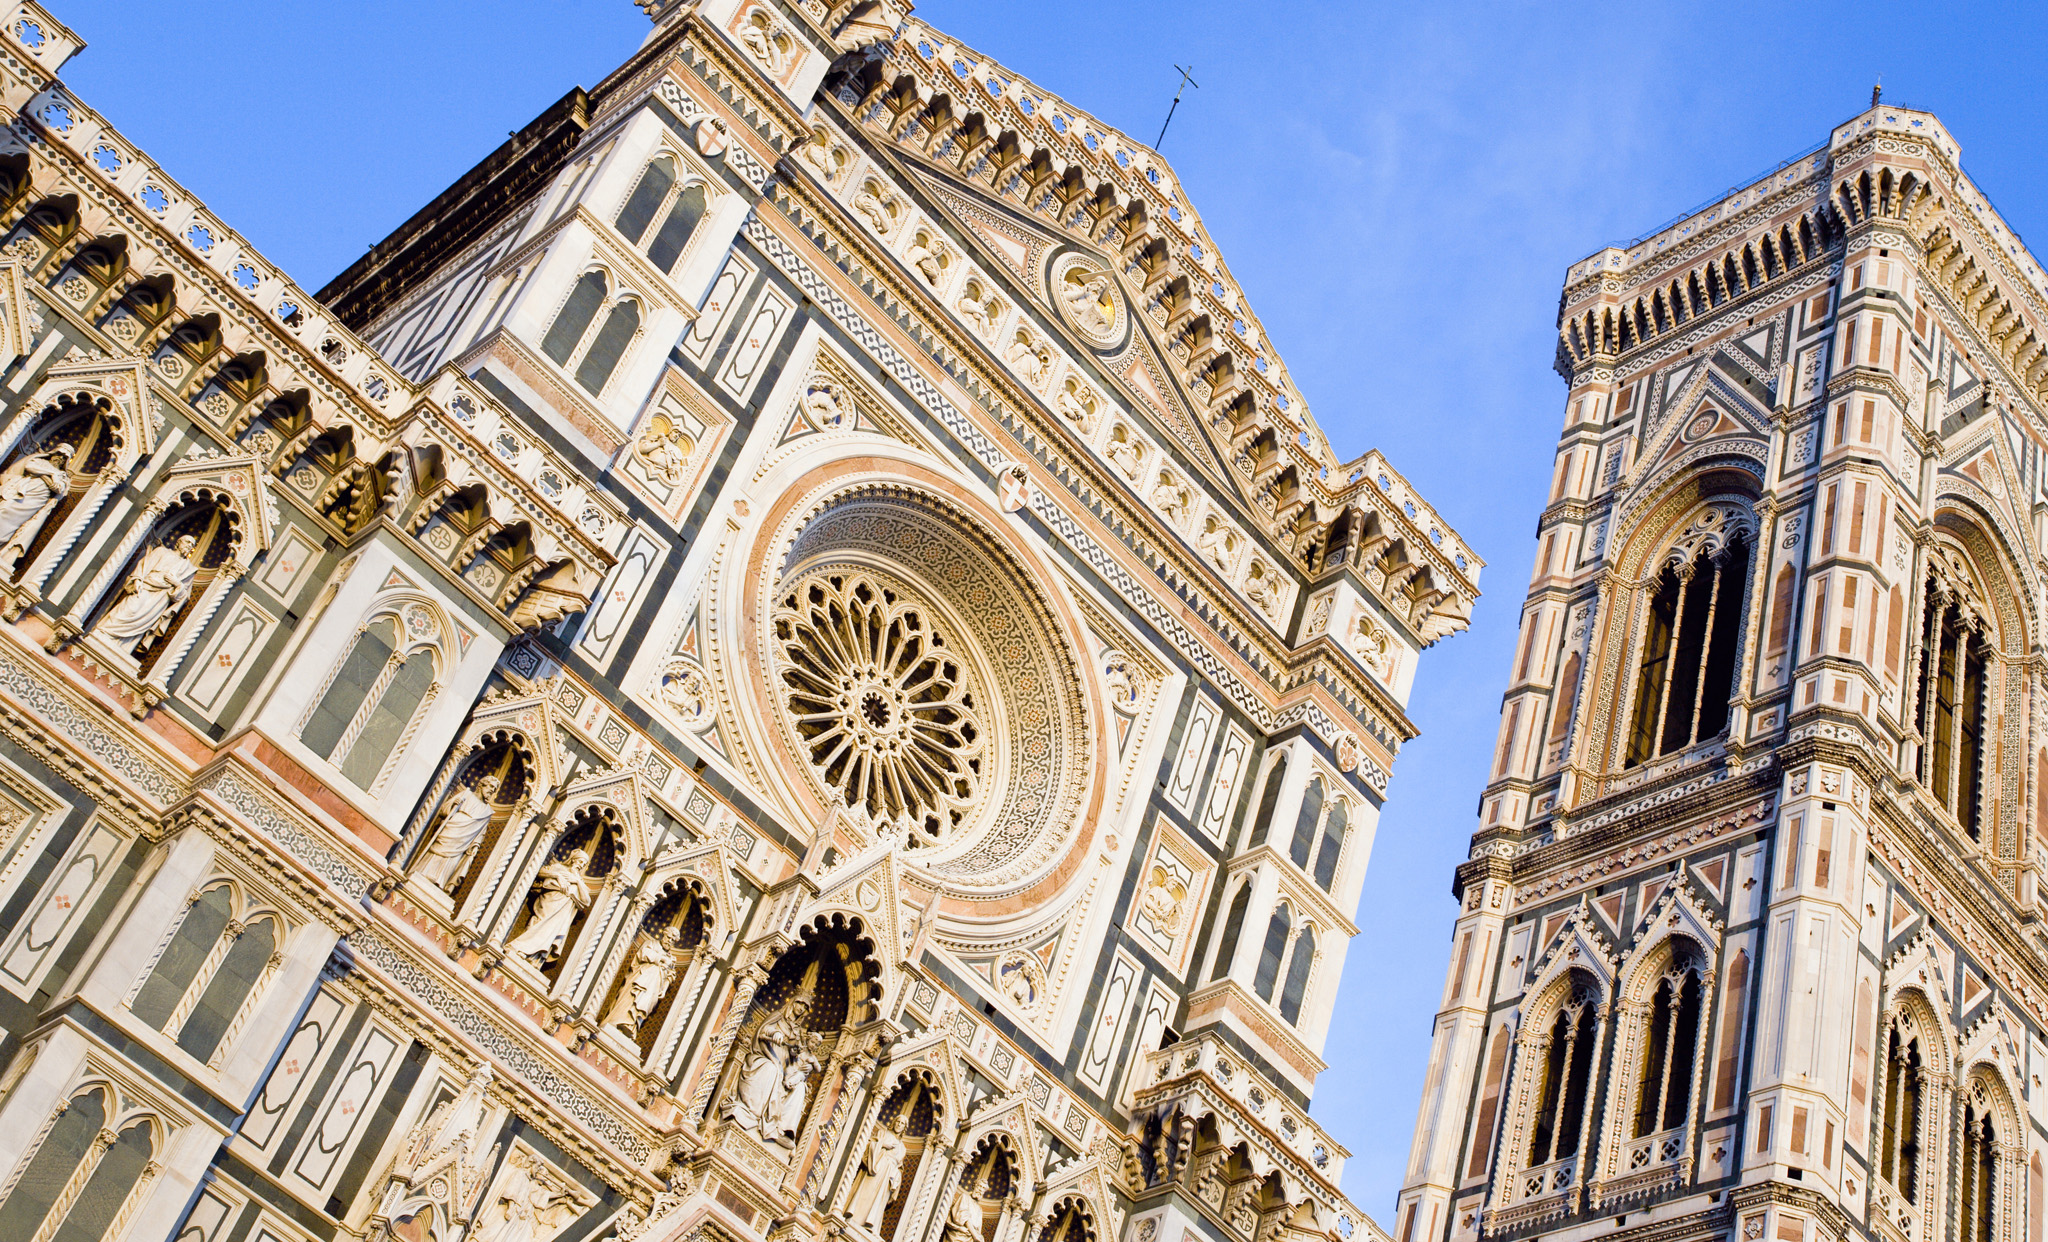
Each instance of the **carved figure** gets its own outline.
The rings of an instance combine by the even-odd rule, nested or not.
[[[963,1180],[954,1197],[949,1209],[943,1232],[943,1242],[981,1242],[981,1233],[983,1225],[982,1210],[969,1185]]]
[[[906,262],[923,277],[929,285],[936,287],[943,277],[946,258],[943,252],[932,245],[927,234],[919,233],[906,253]]]
[[[509,1169],[478,1232],[479,1242],[549,1242],[576,1214],[578,1206],[567,1189],[533,1176],[525,1161],[515,1158],[508,1161]]]
[[[1104,449],[1105,457],[1128,477],[1135,480],[1139,477],[1142,467],[1142,452],[1130,437],[1126,427],[1119,425],[1113,430],[1110,442]]]
[[[1056,407],[1061,414],[1079,427],[1084,434],[1092,432],[1095,422],[1096,403],[1092,395],[1070,379],[1063,386],[1055,401]]]
[[[1244,587],[1247,599],[1262,612],[1271,615],[1278,600],[1272,576],[1263,562],[1254,560]]]
[[[993,330],[1002,308],[998,299],[987,296],[979,282],[970,281],[956,305],[978,334],[985,336]]]
[[[1007,360],[1029,384],[1035,386],[1043,382],[1051,361],[1049,352],[1042,347],[1035,345],[1025,333],[1020,330],[1015,337],[1005,355]]]
[[[901,1173],[908,1149],[895,1128],[901,1122],[883,1122],[877,1126],[861,1165],[864,1179],[854,1192],[848,1207],[849,1219],[872,1232],[879,1234],[887,1207],[901,1188]]]
[[[43,452],[28,455],[0,475],[0,571],[12,568],[24,554],[69,487],[70,479],[64,468],[73,453],[72,445],[61,444]]]
[[[566,858],[542,866],[535,881],[539,894],[533,900],[530,923],[524,931],[507,946],[508,951],[543,965],[558,955],[577,913],[591,905],[594,895],[584,869],[589,861],[589,852],[580,848],[571,851]]]
[[[1076,321],[1087,331],[1099,334],[1109,332],[1114,326],[1114,303],[1107,294],[1112,280],[1107,272],[1083,267],[1076,267],[1068,271],[1062,283],[1061,293]]]
[[[1178,932],[1187,890],[1185,884],[1165,866],[1156,864],[1152,867],[1147,887],[1141,899],[1143,912],[1151,922],[1169,935]]]
[[[603,1024],[633,1035],[659,1005],[678,969],[676,946],[679,940],[679,931],[671,926],[663,938],[646,932],[639,936],[626,968],[626,975],[617,997],[604,1018]]]
[[[1228,573],[1235,548],[1235,541],[1230,531],[1217,520],[1212,517],[1198,540],[1198,550],[1221,572]]]
[[[652,420],[635,441],[634,455],[645,467],[651,477],[672,485],[682,482],[684,469],[693,446],[678,426],[663,416]]]
[[[1189,496],[1186,489],[1179,487],[1175,478],[1170,472],[1161,472],[1152,499],[1168,522],[1177,525],[1186,518],[1189,504]]]
[[[865,219],[872,230],[879,236],[886,236],[894,224],[894,214],[889,203],[885,202],[878,192],[873,182],[867,182],[854,198],[853,209]]]
[[[428,847],[427,854],[418,872],[432,884],[446,890],[460,877],[463,865],[471,850],[490,825],[494,809],[491,803],[500,783],[495,775],[485,775],[474,786],[462,788],[450,802],[444,814],[439,830]]]
[[[821,132],[812,142],[805,144],[802,150],[803,157],[817,172],[822,179],[829,183],[835,178],[839,170],[834,157],[834,152]]]
[[[818,384],[808,388],[801,401],[806,415],[813,424],[823,430],[833,430],[842,427],[846,420],[846,411],[838,391],[832,385]]]
[[[770,1143],[793,1148],[807,1099],[809,1074],[820,1066],[815,1053],[817,1038],[807,1027],[812,1004],[808,995],[801,993],[789,999],[779,1011],[764,1020],[756,1032],[734,1092],[727,1098],[723,1113],[743,1129]]]
[[[171,547],[160,545],[150,548],[122,588],[114,604],[97,626],[99,632],[128,651],[161,637],[188,598],[198,568],[190,558],[198,543],[194,536],[184,535]]]

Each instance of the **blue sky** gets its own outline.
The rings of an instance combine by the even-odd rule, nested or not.
[[[918,15],[1142,142],[1155,137],[1183,62],[1201,84],[1184,102],[1162,147],[1340,456],[1379,446],[1489,563],[1473,628],[1426,653],[1411,712],[1424,734],[1403,752],[1367,881],[1314,1114],[1352,1153],[1345,1190],[1385,1223],[1403,1173],[1455,911],[1447,887],[1471,831],[1561,412],[1564,386],[1550,370],[1560,278],[1572,260],[1643,233],[1824,140],[1832,125],[1863,108],[1880,73],[1890,102],[1937,111],[1960,143],[1966,168],[2020,233],[2045,237],[2039,124],[2048,7],[2025,5],[1546,3],[1223,3],[1212,0],[924,0]],[[229,0],[49,0],[90,45],[66,77],[79,94],[306,287],[315,289],[573,84],[591,85],[635,49],[647,26],[630,0],[459,0],[284,4]]]

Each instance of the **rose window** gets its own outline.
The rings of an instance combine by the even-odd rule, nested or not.
[[[850,808],[861,808],[874,823],[894,825],[914,843],[934,843],[948,839],[981,797],[986,733],[977,717],[975,675],[938,627],[932,609],[896,586],[862,573],[841,570],[808,575],[781,594],[771,620],[783,704],[812,767],[825,786]]]

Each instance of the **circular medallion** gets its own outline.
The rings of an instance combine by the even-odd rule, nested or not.
[[[1052,300],[1065,321],[1087,340],[1099,346],[1114,347],[1122,341],[1128,329],[1128,316],[1111,270],[1096,258],[1071,251],[1055,260],[1050,273]]]

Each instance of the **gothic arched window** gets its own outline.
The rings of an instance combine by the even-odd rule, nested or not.
[[[1287,757],[1284,752],[1278,756],[1267,770],[1265,784],[1262,790],[1247,848],[1259,846],[1267,840],[1286,773]]]
[[[1909,1204],[1917,1202],[1918,1172],[1925,1070],[1922,1063],[1918,1040],[1894,1026],[1890,1032],[1885,1071],[1885,1085],[1880,1123],[1879,1172]]]
[[[1247,879],[1238,889],[1229,907],[1223,927],[1210,977],[1212,981],[1228,976],[1237,951],[1252,892],[1252,883]]]
[[[299,739],[313,752],[337,766],[344,777],[361,789],[373,792],[390,759],[435,685],[434,653],[426,645],[404,650],[405,637],[399,618],[383,615],[362,629],[302,728]]]
[[[1641,1138],[1683,1125],[1690,1111],[1696,1076],[1696,1058],[1702,999],[1702,982],[1697,962],[1674,960],[1674,967],[1658,981],[1641,1047],[1633,1137]]]
[[[154,1147],[150,1122],[136,1119],[112,1133],[105,1088],[93,1088],[69,1099],[46,1131],[32,1158],[0,1207],[0,1237],[53,1239],[57,1242],[98,1242],[112,1231],[149,1169]]]
[[[651,161],[617,217],[616,226],[626,240],[644,249],[653,265],[665,273],[670,272],[707,209],[706,191],[702,182],[690,182],[678,190],[674,165],[667,156]],[[662,222],[648,233],[656,218]]]
[[[572,373],[578,384],[594,396],[602,391],[639,329],[641,313],[638,302],[630,296],[617,298],[594,332],[591,327],[611,296],[609,283],[603,271],[587,271],[577,282],[541,341],[542,352],[559,366]]]
[[[1310,781],[1300,806],[1289,853],[1296,866],[1306,869],[1309,863],[1311,851],[1315,841],[1326,797],[1325,781],[1321,775],[1316,775]]]
[[[1293,919],[1288,906],[1282,902],[1271,916],[1254,977],[1254,990],[1262,1000],[1272,1002],[1280,970],[1292,929]]]
[[[1739,532],[1718,545],[1711,542],[1686,559],[1669,559],[1656,580],[1643,644],[1625,766],[1632,767],[1664,754],[1679,752],[1725,730],[1739,641],[1750,552],[1746,537]]]
[[[1974,839],[1979,836],[1986,680],[1993,650],[1983,635],[1987,625],[1971,591],[1939,573],[1927,580],[1921,623],[1920,683],[1918,689],[1917,725],[1922,737],[1918,778]]]
[[[1322,839],[1314,865],[1314,879],[1318,886],[1327,892],[1331,890],[1348,829],[1348,802],[1339,798],[1330,807],[1325,815]]]
[[[1989,1110],[1981,1110],[1974,1099],[1965,1104],[1959,1161],[1959,1211],[1957,1221],[1957,1242],[1995,1242],[1998,1235],[1996,1218],[1998,1138]]]
[[[1528,1161],[1531,1167],[1575,1156],[1579,1152],[1584,1111],[1591,1080],[1599,1021],[1595,996],[1589,987],[1575,985],[1538,1046],[1543,1056]]]
[[[1280,998],[1279,1009],[1282,1018],[1290,1024],[1297,1024],[1308,987],[1316,950],[1315,934],[1312,927],[1304,925],[1294,941]]]
[[[256,994],[279,949],[282,937],[274,916],[242,913],[231,886],[223,881],[206,888],[189,905],[129,1007],[139,1020],[175,1038],[180,1048],[201,1062],[211,1062]]]

